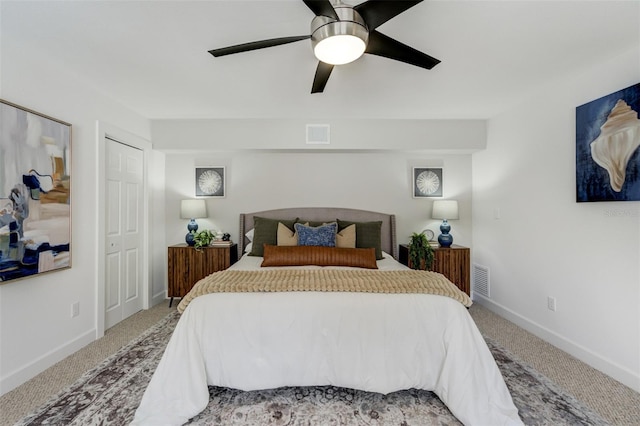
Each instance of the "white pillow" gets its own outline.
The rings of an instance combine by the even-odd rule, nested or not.
[[[246,245],[244,249],[244,252],[247,253],[251,252],[252,247],[253,243],[250,243]]]
[[[254,229],[250,229],[245,235],[249,240],[251,242],[253,241],[254,235]]]

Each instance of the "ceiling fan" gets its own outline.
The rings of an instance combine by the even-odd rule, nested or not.
[[[357,60],[363,53],[372,54],[403,62],[430,70],[441,61],[376,31],[376,28],[394,17],[424,0],[411,1],[397,0],[369,0],[355,6],[346,5],[339,0],[334,0],[333,5],[330,0],[303,0],[307,7],[316,15],[311,22],[311,34],[269,39],[210,50],[209,53],[216,57],[286,44],[310,38],[314,53],[319,60],[314,79],[311,93],[322,93],[334,67]]]

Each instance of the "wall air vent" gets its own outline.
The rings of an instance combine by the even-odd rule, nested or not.
[[[473,283],[472,290],[474,294],[477,294],[490,299],[490,291],[489,268],[487,267],[476,264],[473,264]]]
[[[326,124],[307,124],[306,129],[306,144],[330,144],[330,125]]]

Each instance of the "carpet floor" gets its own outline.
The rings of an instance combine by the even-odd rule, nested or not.
[[[210,386],[210,402],[206,409],[190,422],[195,425],[226,425],[231,424],[254,425],[301,425],[305,424],[364,425],[454,425],[459,423],[437,397],[431,392],[413,389],[385,395],[327,386],[319,387],[293,387],[262,391],[248,392]],[[178,318],[177,313],[173,312],[86,374],[43,406],[16,424],[20,426],[48,424],[59,425],[126,425],[132,418],[148,382],[162,354]],[[528,425],[604,425],[609,424],[598,415],[491,339],[487,338],[488,345],[503,375],[524,423]]]

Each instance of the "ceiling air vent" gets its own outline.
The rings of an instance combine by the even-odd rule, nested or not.
[[[473,285],[472,289],[473,293],[483,296],[490,299],[490,289],[489,272],[489,268],[487,267],[476,264],[473,264]]]
[[[327,124],[307,124],[306,129],[306,144],[330,144],[330,126]]]

